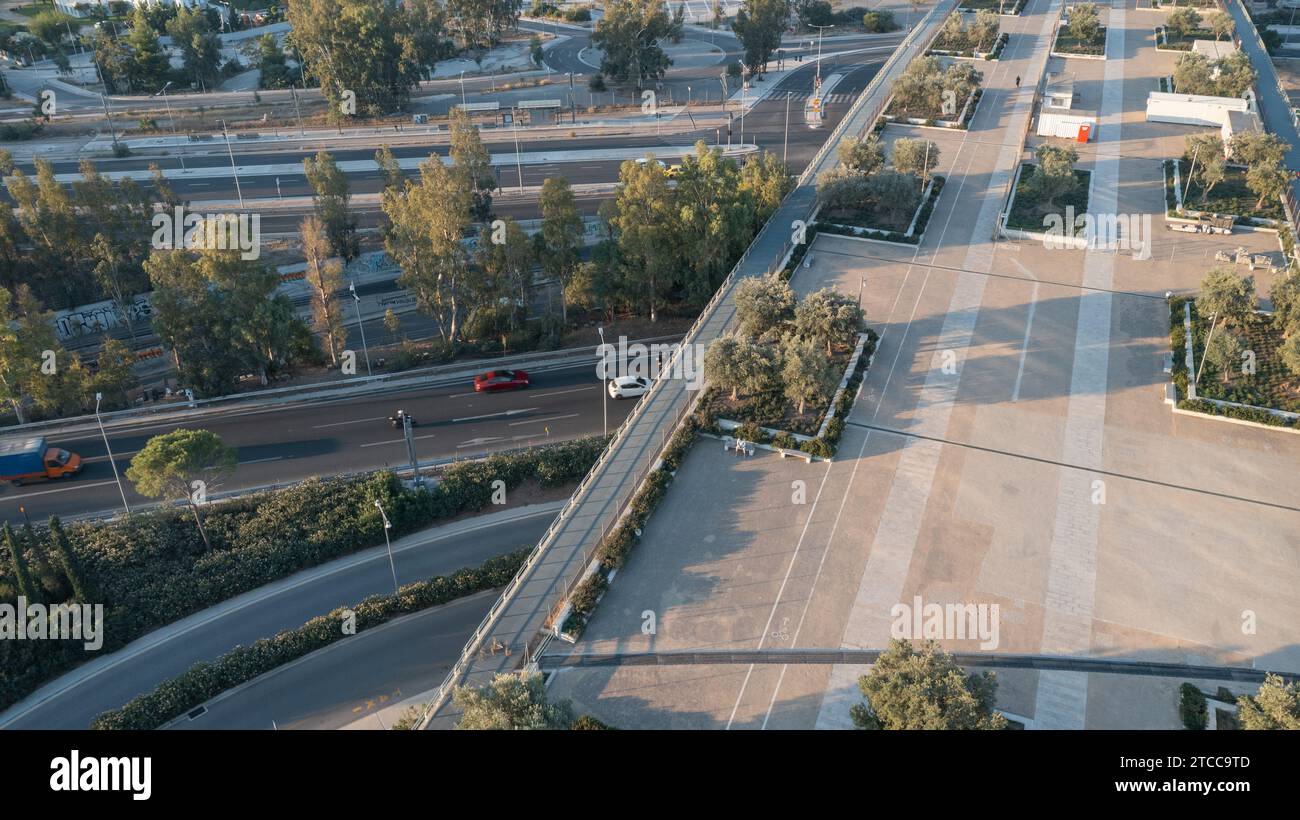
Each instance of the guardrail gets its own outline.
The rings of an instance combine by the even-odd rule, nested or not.
[[[956,0],[947,0],[936,5],[907,36],[850,108],[799,177],[796,183],[735,264],[684,337],[682,347],[695,343],[705,323],[712,320],[719,305],[730,293],[755,248],[762,244],[770,230],[787,230],[773,227],[777,215],[813,180],[847,129],[860,118],[863,108],[899,64],[913,59],[918,54],[917,41],[929,42],[937,33],[938,24]],[[489,630],[535,566],[547,554],[552,538],[582,500],[583,493],[600,475],[607,461],[623,442],[630,429],[669,385],[668,380],[658,380],[642,398],[634,410],[617,429],[596,463],[584,478],[520,569],[470,637],[460,657],[424,708],[415,726],[425,729],[477,655]],[[583,558],[564,580],[562,601],[568,597],[605,537],[620,521],[636,492],[681,422],[693,410],[702,390],[674,413],[671,425],[661,431],[661,444],[630,478],[632,486],[615,505],[615,513],[603,529],[601,538],[584,546]],[[794,245],[787,238],[763,268],[769,274],[780,267],[793,251]],[[542,636],[534,648],[531,637],[521,660],[526,664],[549,644],[549,636]],[[865,125],[872,123],[888,103],[889,97],[877,102]],[[810,218],[818,208],[815,194],[803,216]],[[680,355],[680,348],[669,364]]]
[[[801,648],[751,650],[687,650],[658,652],[592,653],[538,658],[538,666],[544,669],[579,667],[777,664],[814,665],[866,665],[875,663],[886,650],[877,649]],[[1001,668],[1167,677],[1252,682],[1263,682],[1268,675],[1275,674],[1289,682],[1300,680],[1300,675],[1245,667],[1209,666],[1125,659],[1032,654],[966,653],[951,653],[955,662],[963,667]]]

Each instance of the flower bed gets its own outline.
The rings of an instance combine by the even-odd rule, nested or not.
[[[947,47],[940,41],[936,40],[934,47],[926,51],[927,56],[944,56],[969,59],[977,59],[989,61],[997,60],[1008,40],[1009,36],[1007,32],[1001,32],[994,39],[992,47],[985,52],[978,49],[952,49]]]

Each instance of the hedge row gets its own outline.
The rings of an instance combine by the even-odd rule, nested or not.
[[[302,626],[227,652],[212,662],[200,662],[178,676],[162,682],[150,692],[136,697],[121,708],[100,714],[90,723],[93,729],[144,730],[157,728],[226,691],[345,638],[343,624],[350,614],[355,617],[356,634],[400,617],[485,590],[504,586],[518,571],[532,548],[524,548],[506,555],[492,558],[477,567],[465,567],[451,574],[406,585],[394,594],[371,596],[352,608],[340,607],[326,615],[313,618]]]
[[[407,490],[393,473],[381,472],[356,478],[311,480],[289,488],[252,495],[211,506],[204,521],[213,549],[206,550],[188,511],[167,509],[137,515],[125,520],[64,525],[83,575],[105,605],[104,652],[112,651],[159,627],[293,573],[383,543],[382,519],[373,502],[382,501],[396,536],[412,532],[447,518],[484,509],[491,504],[493,481],[501,480],[509,490],[531,479],[549,488],[578,480],[589,471],[605,444],[604,438],[591,438],[457,464],[442,471],[440,480],[431,490]],[[89,659],[78,641],[4,641],[0,643],[0,709],[14,703],[46,681]],[[32,567],[46,567],[42,580],[49,600],[63,600],[57,591],[67,586],[50,567],[58,565],[29,546],[25,549]],[[12,558],[0,546],[0,566],[9,567]],[[45,532],[40,531],[35,542],[48,543]]]

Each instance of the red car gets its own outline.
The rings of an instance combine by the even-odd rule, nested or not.
[[[529,376],[526,372],[519,370],[496,370],[484,373],[475,377],[474,382],[474,388],[476,392],[493,392],[528,388],[530,384]]]

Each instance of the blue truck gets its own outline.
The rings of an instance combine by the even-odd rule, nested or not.
[[[0,440],[0,482],[6,481],[21,484],[31,481],[57,479],[78,475],[85,466],[80,456],[59,447],[50,447],[44,435],[31,437]]]

